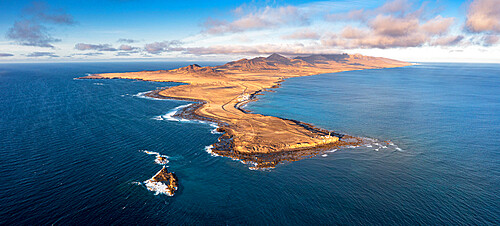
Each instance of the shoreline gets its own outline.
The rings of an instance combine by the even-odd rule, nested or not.
[[[189,101],[194,103],[178,111],[172,116],[185,119],[216,123],[218,127],[217,132],[223,133],[213,145],[211,150],[214,154],[254,164],[257,169],[271,168],[282,162],[290,162],[313,156],[324,151],[344,146],[358,146],[364,141],[360,138],[338,133],[317,127],[311,124],[295,120],[254,113],[244,108],[247,103],[258,100],[257,96],[274,88],[279,88],[284,80],[288,78],[355,70],[401,67],[410,65],[409,63],[382,58],[343,54],[329,55],[315,55],[290,59],[276,54],[266,57],[260,57],[248,60],[244,59],[213,67],[201,67],[196,64],[181,68],[169,70],[98,74],[82,77],[82,79],[134,79],[146,81],[185,83],[180,85],[151,91],[143,95],[152,98],[168,99]]]
[[[223,134],[218,138],[218,142],[210,145],[211,153],[217,156],[225,157],[240,161],[245,164],[255,165],[249,169],[260,169],[273,168],[280,163],[291,162],[315,156],[330,150],[341,148],[347,146],[360,146],[363,142],[361,138],[335,132],[320,128],[308,123],[297,120],[274,116],[266,115],[295,123],[296,125],[300,126],[309,131],[319,133],[326,136],[334,136],[339,138],[338,142],[306,148],[298,149],[290,151],[283,151],[271,153],[253,154],[243,154],[232,152],[231,140],[231,136],[224,136],[226,132],[221,125],[228,124],[219,120],[201,116],[195,112],[208,102],[203,100],[165,96],[159,93],[171,87],[164,87],[156,90],[147,91],[144,95],[151,98],[170,100],[176,100],[194,102],[189,105],[178,110],[172,117],[189,120],[216,123],[218,127],[216,131]],[[257,95],[264,95],[263,93],[269,90],[263,89],[250,94],[248,99],[238,102],[233,106],[237,109],[246,114],[253,114],[253,112],[243,108],[246,104],[254,101],[258,101]],[[281,82],[286,81],[282,79],[279,84],[272,87],[274,89],[281,87]],[[346,140],[341,139],[346,138]]]

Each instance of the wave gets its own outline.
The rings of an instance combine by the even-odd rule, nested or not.
[[[105,84],[101,83],[92,83],[95,85],[103,86]]]
[[[131,184],[141,186],[147,187],[145,188],[150,191],[155,192],[155,196],[156,195],[164,194],[170,196],[174,196],[169,191],[167,184],[166,184],[162,182],[157,182],[152,180],[152,179],[154,176],[152,178],[143,182],[131,182]]]
[[[351,145],[342,147],[341,149],[354,149],[358,148],[371,150],[375,151],[379,151],[383,150],[388,151],[399,151],[404,152],[404,150],[398,146],[398,145],[393,142],[389,140],[385,141],[374,138],[364,137],[358,137],[362,140],[361,144],[357,145]],[[325,151],[328,152],[333,152],[337,150],[338,149],[336,149],[329,151]]]
[[[381,141],[377,139],[373,138],[370,138],[362,137],[363,141],[364,141],[362,145],[358,146],[349,146],[345,148],[356,148],[360,147],[365,148],[369,148],[375,151],[387,150],[392,151],[405,151],[393,142],[391,141]]]
[[[140,150],[140,151],[145,153],[149,155],[154,155],[156,156],[155,161],[155,163],[161,165],[165,165],[169,163],[169,156],[165,155],[161,155],[161,154],[157,152],[144,150]]]
[[[195,120],[190,120],[182,118],[177,118],[173,116],[181,109],[188,107],[192,105],[192,103],[184,105],[178,106],[173,109],[167,113],[163,115],[157,116],[155,116],[151,119],[160,121],[163,120],[181,122],[195,122],[199,123],[208,124],[215,129],[210,130],[212,134],[222,134],[222,132],[216,131],[219,127],[217,123],[207,121]],[[166,100],[168,99],[163,99],[151,97],[147,96],[146,94],[153,91],[148,91],[144,92],[140,92],[132,96],[145,99],[156,100]]]
[[[241,160],[236,158],[231,157],[227,157],[230,158],[232,160],[237,161],[245,165],[250,165],[249,168],[251,170],[269,170],[274,168],[275,167],[264,168],[260,168],[256,166],[258,165],[256,162],[250,161]],[[221,156],[213,152],[213,145],[209,145],[204,147],[205,151],[214,157],[218,157]]]
[[[147,189],[155,192],[155,195],[164,194],[168,195],[169,196],[173,196],[174,194],[173,192],[165,182],[157,181],[155,179],[165,168],[165,166],[163,166],[163,169],[157,172],[154,176],[150,178],[150,179],[143,182]],[[177,187],[174,187],[174,190],[177,190]]]
[[[332,153],[337,151],[339,149],[335,149],[331,150],[327,151],[327,152]]]
[[[197,120],[191,120],[180,118],[174,117],[175,114],[181,109],[188,107],[192,105],[192,103],[190,104],[183,105],[176,107],[167,113],[163,115],[157,116],[155,116],[151,119],[156,120],[163,120],[181,122],[192,122],[206,124],[214,128],[211,131],[212,134],[221,134],[223,133],[218,131],[219,125],[216,123],[207,121]]]
[[[157,182],[152,180],[152,178],[143,182],[145,187],[150,191],[151,191],[155,192],[155,195],[164,194],[169,196],[173,196],[174,195],[170,192],[169,191],[168,185],[162,182]]]
[[[329,155],[326,153],[333,153],[337,151],[339,149],[334,149],[326,151],[325,151],[319,156],[323,157],[327,157]]]
[[[218,124],[214,123],[209,123],[210,126],[215,128],[211,130],[211,133],[214,134],[223,134],[223,132],[219,132],[218,129],[219,128]]]
[[[164,120],[161,116],[160,116],[156,116],[152,118],[152,119],[156,120],[161,120],[159,121]]]
[[[273,166],[274,167],[261,168],[257,167],[258,164],[254,162],[243,162],[241,163],[253,165],[249,167],[249,170],[267,171],[270,171],[276,168]]]
[[[132,96],[144,99],[153,100],[168,100],[166,99],[156,98],[147,96],[146,94],[151,92],[152,91],[148,91],[144,92],[140,92],[134,95],[132,95]]]
[[[80,77],[76,77],[72,79],[74,80],[78,80],[82,81],[85,79],[80,79]],[[85,73],[85,76],[82,77],[88,76],[92,76],[94,74],[89,73]]]
[[[206,152],[210,154],[210,155],[215,157],[220,156],[212,151],[213,147],[213,145],[208,145],[210,146],[207,146],[204,148]]]
[[[215,128],[211,130],[211,133],[214,134],[222,134],[224,133],[220,132],[216,130],[220,127],[219,126],[217,123],[207,121],[195,120],[182,120],[180,121],[187,122],[185,121],[190,122],[194,122],[198,123],[207,124],[212,127]]]
[[[188,107],[192,105],[193,104],[187,104],[185,105],[178,106],[173,109],[167,113],[163,115],[157,116],[156,116],[152,119],[159,120],[177,121],[187,122],[191,120],[184,119],[180,119],[172,117],[180,110],[180,109]]]

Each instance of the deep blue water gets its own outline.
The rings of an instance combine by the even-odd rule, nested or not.
[[[218,135],[210,132],[212,128],[206,124],[154,120],[155,116],[164,114],[187,102],[151,100],[137,97],[136,93],[178,84],[120,80],[72,80],[87,73],[167,69],[184,66],[190,63],[60,63],[54,64],[0,64],[0,224],[265,224],[500,224],[500,64],[425,64],[403,68],[356,71],[288,79],[275,93],[266,93],[246,108],[260,113],[296,119],[353,135],[391,141],[401,149],[366,147],[339,150],[325,155],[281,165],[269,171],[253,171],[239,162],[209,155],[203,148],[217,141]],[[169,156],[168,168],[179,176],[180,188],[174,197],[157,195],[134,183],[147,180],[162,167],[153,163],[154,157],[139,150],[156,151]]]

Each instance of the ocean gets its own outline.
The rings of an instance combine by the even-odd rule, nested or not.
[[[215,134],[210,124],[169,119],[175,109],[190,102],[144,98],[141,93],[161,87],[175,86],[180,84],[124,80],[73,80],[90,73],[171,69],[192,64],[188,62],[110,62],[104,63],[62,63],[0,64],[0,225],[23,224],[239,224],[360,224],[366,225],[453,224],[500,225],[500,64],[461,64],[427,63],[401,68],[354,71],[287,79],[275,92],[267,92],[245,107],[257,113],[300,120],[324,128],[377,141],[390,141],[390,145],[372,145],[328,151],[317,156],[294,162],[281,164],[270,170],[250,170],[248,165],[223,157],[213,157],[205,148],[215,142],[220,134]],[[168,157],[168,170],[176,173],[181,187],[172,198],[147,190],[143,183],[162,168],[154,162],[155,156],[144,151],[157,152]]]

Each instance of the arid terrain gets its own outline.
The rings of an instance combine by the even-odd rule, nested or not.
[[[212,147],[212,152],[218,155],[225,156],[255,164],[257,168],[272,167],[283,161],[293,161],[336,146],[357,144],[361,141],[356,138],[315,127],[309,124],[290,119],[286,119],[248,112],[243,107],[248,101],[252,101],[257,94],[270,88],[277,88],[281,82],[287,78],[355,70],[408,66],[410,63],[383,58],[358,55],[338,54],[297,57],[291,59],[277,54],[273,54],[268,57],[260,57],[230,62],[220,66],[210,67],[201,67],[195,64],[172,70],[148,71],[120,73],[95,74],[81,78],[88,79],[113,79],[113,78],[168,82],[179,82],[187,84],[150,92],[149,96],[188,100],[198,102],[180,112],[175,116],[191,119],[195,119],[216,122],[219,126],[219,131],[224,133]]]

